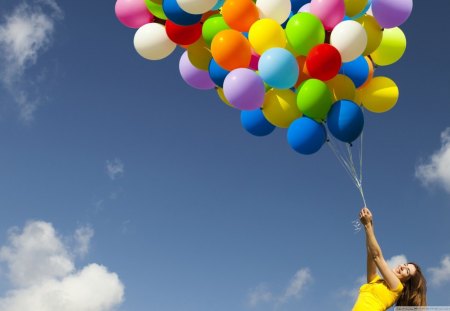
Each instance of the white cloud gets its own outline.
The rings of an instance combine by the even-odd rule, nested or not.
[[[423,163],[417,166],[415,173],[416,177],[420,179],[423,184],[427,186],[432,184],[436,184],[442,186],[446,191],[450,193],[450,127],[441,133],[441,141],[442,145],[440,149],[430,156],[430,157],[426,163]]]
[[[124,172],[124,165],[121,160],[116,158],[112,161],[109,161],[109,159],[106,163],[106,169],[107,173],[111,180],[115,180],[118,176],[122,176]]]
[[[40,55],[47,49],[51,43],[54,34],[56,22],[62,18],[62,11],[56,2],[52,0],[36,0],[25,3],[24,2],[16,6],[12,13],[8,13],[3,16],[4,22],[0,24],[0,71],[0,81],[3,86],[11,95],[14,99],[19,109],[21,119],[28,121],[33,120],[33,115],[40,101],[37,94],[30,94],[38,79],[33,82],[29,75],[25,76],[26,70],[36,64]]]
[[[87,226],[86,226],[78,228],[75,232],[74,237],[76,242],[75,253],[76,254],[82,257],[83,257],[88,253],[89,249],[90,241],[94,234],[94,230],[91,227]]]
[[[433,267],[428,269],[428,270],[431,275],[431,283],[436,286],[438,286],[442,284],[442,283],[449,282],[450,280],[450,255],[446,255],[441,261],[441,265],[438,267]]]
[[[312,282],[312,277],[309,268],[302,268],[296,272],[294,276],[282,294],[278,295],[271,292],[266,284],[260,284],[249,292],[247,302],[250,307],[255,307],[262,303],[274,303],[275,306],[286,303],[291,299],[296,298],[300,298],[306,286]]]
[[[10,289],[0,297],[0,311],[22,311],[26,310],[41,311],[112,311],[123,301],[124,287],[116,274],[108,271],[106,267],[96,264],[90,264],[78,270],[75,267],[74,261],[70,254],[75,252],[67,248],[50,223],[35,221],[27,224],[21,232],[17,227],[9,231],[8,244],[0,248],[0,262],[5,263],[11,285]],[[85,248],[93,233],[92,229],[80,228],[75,235],[81,244]]]
[[[402,255],[398,255],[394,256],[387,260],[387,263],[388,265],[391,269],[396,267],[401,264],[407,263],[408,261],[405,255],[401,254]]]

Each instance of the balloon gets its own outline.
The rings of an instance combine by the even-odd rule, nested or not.
[[[345,5],[344,0],[311,0],[310,12],[319,18],[322,22],[326,30],[332,30],[336,25],[342,21],[345,15]]]
[[[128,27],[133,28],[139,28],[144,25],[153,21],[154,17],[148,9],[144,2],[141,0],[117,0],[115,6],[115,12],[118,19],[122,24]]]
[[[268,122],[265,118],[260,108],[253,110],[241,111],[241,123],[245,130],[251,134],[255,136],[266,136],[273,132],[275,128],[275,126]]]
[[[299,11],[299,13],[303,12],[310,13],[311,11],[311,5],[312,4],[308,3],[304,5],[299,9],[298,13]]]
[[[364,16],[365,15],[367,15],[374,16],[370,13],[371,11],[372,0],[368,0],[367,4],[363,10],[358,14],[354,16],[351,17],[351,19],[355,20],[360,18]]]
[[[244,32],[248,32],[253,23],[259,19],[259,13],[257,8],[253,1],[249,0],[227,0],[224,4],[221,12],[227,24],[232,28],[239,31]]]
[[[375,51],[379,46],[381,42],[383,35],[383,31],[382,29],[374,17],[369,15],[366,15],[356,20],[356,21],[362,25],[366,32],[367,36],[367,45],[365,51],[364,49],[363,55],[368,55]]]
[[[312,78],[309,74],[306,64],[306,57],[304,56],[299,56],[295,59],[297,59],[297,63],[300,71],[298,79],[295,85],[295,89],[296,88],[302,83],[307,80]]]
[[[370,58],[366,56],[365,59],[367,62],[369,66],[369,72],[367,80],[364,83],[364,84],[359,87],[362,88],[366,86],[373,78],[374,74],[374,66],[372,60]]]
[[[326,141],[326,137],[327,137],[325,128],[322,124],[317,122],[314,120],[307,117],[301,117],[293,122],[290,126],[288,130],[287,137],[289,145],[296,151],[301,154],[307,155],[312,154],[320,150],[320,149]]]
[[[229,103],[224,94],[224,92],[222,88],[217,88],[217,90],[216,90],[218,95],[222,102],[226,104],[228,106],[232,108],[236,108],[234,107]]]
[[[339,72],[349,77],[354,83],[356,88],[360,87],[368,80],[370,72],[370,66],[368,61],[365,57],[361,56],[354,60],[343,64]]]
[[[352,18],[357,15],[361,13],[364,10],[368,3],[368,0],[344,0],[345,4],[345,11],[346,15]]]
[[[200,14],[196,15],[190,14],[181,9],[176,0],[163,0],[162,7],[167,18],[179,25],[185,26],[192,25],[197,23],[201,21],[202,15]]]
[[[178,25],[169,20],[165,24],[166,31],[169,38],[174,42],[181,45],[189,45],[195,42],[200,38],[202,29],[202,25],[199,23],[193,25],[185,26]]]
[[[269,18],[276,21],[279,24],[283,24],[288,18],[291,12],[291,0],[257,0],[256,5],[259,10],[260,18]]]
[[[238,68],[245,68],[249,66],[251,58],[251,48],[250,44],[244,36],[240,32],[230,29],[228,30],[224,30],[218,33],[214,38],[211,45],[211,49],[212,55],[216,62],[223,68],[229,71]],[[228,0],[227,3],[231,0]]]
[[[379,113],[387,112],[394,107],[398,100],[399,95],[399,91],[397,86],[394,81],[386,77],[379,76],[372,79],[368,85],[363,88],[359,89],[356,93],[355,102],[361,105],[368,110],[372,112]]]
[[[260,57],[257,53],[252,50],[251,60],[249,66],[249,68],[255,71],[259,70],[258,69],[258,65]]]
[[[210,61],[212,57],[211,53],[202,37],[200,37],[195,43],[190,45],[187,50],[188,52],[188,56],[192,64],[199,69],[206,71],[208,71]]]
[[[286,36],[284,30],[275,20],[265,18],[258,21],[253,24],[249,31],[249,41],[254,50],[261,56],[266,50],[276,47],[283,48],[286,46]]]
[[[310,3],[310,0],[290,0],[291,2],[291,11],[295,13],[299,11],[301,7],[305,5],[306,4]]]
[[[373,15],[377,20],[380,25],[384,28],[393,28],[399,26],[405,22],[409,17],[412,11],[413,5],[413,0],[373,0],[372,5],[372,9]]]
[[[344,142],[351,143],[359,137],[362,132],[364,125],[364,117],[363,113],[361,109],[358,105],[351,101],[347,100],[340,100],[333,105],[328,114],[327,119],[327,126],[332,135],[339,140]]]
[[[301,55],[306,56],[312,48],[318,44],[324,43],[325,37],[325,31],[323,26],[320,20],[315,16],[309,13],[297,13],[292,17],[287,24],[286,29],[286,33],[287,39],[290,45],[297,55]]]
[[[155,1],[149,0],[145,0],[145,3],[148,9],[152,14],[158,18],[163,20],[167,20],[167,17],[164,12],[162,6],[161,1],[157,1],[160,3],[158,3]]]
[[[296,104],[296,94],[290,90],[284,90],[272,89],[267,92],[265,96],[265,100],[262,107],[262,111],[267,120],[272,124],[278,127],[283,128],[288,128],[291,123],[295,120],[302,116],[302,114],[298,108]]]
[[[176,48],[176,44],[171,41],[167,35],[166,31],[164,26],[156,23],[151,23],[143,26],[139,28],[135,34],[134,39],[134,45],[137,52],[144,58],[151,60],[159,60],[165,58],[171,54]]]
[[[397,28],[385,29],[384,28],[382,40],[378,48],[371,55],[372,60],[379,66],[386,66],[394,63],[398,61],[403,55],[406,49],[407,44],[405,35],[400,28],[396,27]]]
[[[259,74],[264,81],[271,86],[280,89],[287,89],[293,87],[298,79],[299,71],[298,65],[295,57],[290,52],[285,49],[279,48],[273,48],[268,50],[261,56],[258,64]]]
[[[330,40],[331,44],[338,49],[341,55],[343,62],[349,62],[355,59],[363,53],[366,48],[367,44],[367,34],[362,25],[355,21],[351,20],[347,20],[340,23],[334,28],[331,34]]]
[[[177,0],[177,2],[181,9],[188,13],[193,14],[202,14],[209,11],[216,5],[217,1],[218,0]]]
[[[225,1],[226,0],[218,0],[216,4],[212,9],[213,10],[219,10],[223,5]]]
[[[226,23],[222,15],[218,14],[216,15],[210,16],[204,23],[202,29],[202,35],[206,43],[210,46],[212,41],[216,34],[223,30],[229,29],[229,27]]]
[[[209,74],[211,78],[215,83],[217,85],[222,88],[223,88],[223,84],[225,79],[229,72],[218,65],[216,61],[212,58],[209,65]]]
[[[332,95],[330,91],[325,83],[319,80],[315,79],[309,79],[301,84],[297,96],[297,103],[298,107],[303,114],[311,118],[324,120],[332,104]]]
[[[240,68],[232,71],[228,74],[224,82],[224,93],[227,100],[235,107],[241,110],[253,110],[261,107],[264,101],[265,89],[262,79],[252,70],[245,68]]]
[[[182,77],[185,82],[192,87],[198,89],[205,90],[214,88],[215,86],[214,82],[210,78],[208,72],[199,69],[193,66],[190,62],[186,50],[180,59],[179,66],[179,70]]]
[[[309,53],[306,59],[306,64],[308,71],[309,75],[314,78],[324,81],[330,80],[338,74],[340,68],[342,63],[340,54],[338,50],[334,47],[328,44],[320,44],[313,48]]]
[[[339,74],[332,79],[326,82],[326,84],[331,92],[333,97],[333,102],[335,102],[343,99],[352,100],[354,99],[356,90],[353,81],[348,77],[344,75]]]

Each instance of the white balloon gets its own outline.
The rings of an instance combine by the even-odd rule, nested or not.
[[[343,62],[349,62],[355,59],[361,55],[364,51],[367,45],[367,34],[365,30],[361,24],[355,21],[351,20],[347,20],[340,23],[333,29],[330,39],[330,43],[340,52]]]
[[[159,60],[165,58],[171,54],[176,48],[176,44],[170,40],[167,34],[164,26],[157,23],[149,23],[139,28],[136,32],[134,38],[134,46],[137,52],[144,58],[151,60]]]
[[[279,23],[279,24],[283,24],[288,18],[291,12],[291,0],[257,0],[256,5],[259,10],[260,16],[261,19],[265,18],[269,18],[273,19]]]
[[[218,0],[177,0],[177,2],[181,9],[188,13],[193,14],[202,14],[209,11],[217,4]]]

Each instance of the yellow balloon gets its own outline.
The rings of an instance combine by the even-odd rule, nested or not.
[[[210,50],[209,50],[208,46],[202,37],[200,37],[196,42],[190,45],[189,46],[187,50],[188,54],[188,57],[190,61],[196,68],[207,71],[209,67],[210,60],[212,59],[212,55]]]
[[[270,123],[278,127],[283,128],[288,128],[291,123],[302,116],[302,114],[298,108],[296,102],[297,95],[295,93],[288,89],[283,90],[279,89],[270,89],[266,94],[264,103],[262,107],[263,114]]]
[[[330,90],[332,94],[334,102],[344,99],[353,101],[354,99],[356,90],[353,81],[348,77],[344,75],[339,74],[332,79],[325,82]]]
[[[375,51],[379,46],[382,40],[383,35],[383,31],[381,27],[373,16],[369,15],[365,15],[357,20],[356,21],[362,25],[365,30],[367,34],[367,45],[363,55],[368,55]]]
[[[386,112],[390,110],[394,107],[398,100],[399,96],[399,90],[397,86],[394,81],[386,77],[380,77],[382,76],[373,78],[367,86],[356,91],[355,102],[361,105],[368,110],[375,113],[381,113]]]
[[[361,13],[364,10],[368,3],[368,0],[345,0],[346,15],[350,17],[352,17],[356,15]]]
[[[386,66],[394,63],[398,61],[403,55],[406,49],[407,42],[405,36],[403,32],[400,28],[396,27],[394,28],[384,29],[382,39],[379,47],[370,55],[375,64],[382,66]]]
[[[217,90],[217,93],[219,97],[222,101],[224,103],[232,108],[236,108],[233,106],[232,106],[226,98],[224,94],[224,92],[222,88],[219,87],[215,90]]]
[[[249,41],[255,52],[261,55],[268,49],[277,47],[281,48],[285,48],[287,41],[285,33],[283,29],[275,20],[266,18],[256,21],[251,27],[249,31]]]

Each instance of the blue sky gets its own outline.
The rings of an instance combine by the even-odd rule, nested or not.
[[[196,311],[201,310],[350,310],[365,271],[364,233],[355,234],[351,223],[357,216],[362,204],[359,194],[330,150],[326,148],[309,157],[298,155],[287,144],[284,130],[278,129],[268,137],[255,138],[241,128],[238,112],[221,103],[215,92],[194,90],[184,83],[178,73],[179,50],[165,60],[151,63],[138,56],[133,47],[134,31],[121,25],[114,15],[114,1],[92,2],[41,0],[20,1],[2,0],[0,11],[1,86],[0,100],[0,307],[5,311],[25,310],[32,297],[58,296],[57,287],[64,291],[66,299],[42,310]],[[393,78],[400,87],[400,100],[392,111],[379,115],[366,113],[364,157],[364,185],[368,206],[373,210],[376,233],[385,256],[393,262],[406,258],[420,264],[429,280],[429,305],[450,305],[450,226],[450,132],[449,43],[444,36],[450,31],[447,19],[450,1],[415,1],[413,15],[402,27],[408,39],[407,52],[399,62],[375,73]],[[80,287],[95,293],[89,302],[79,301]]]

